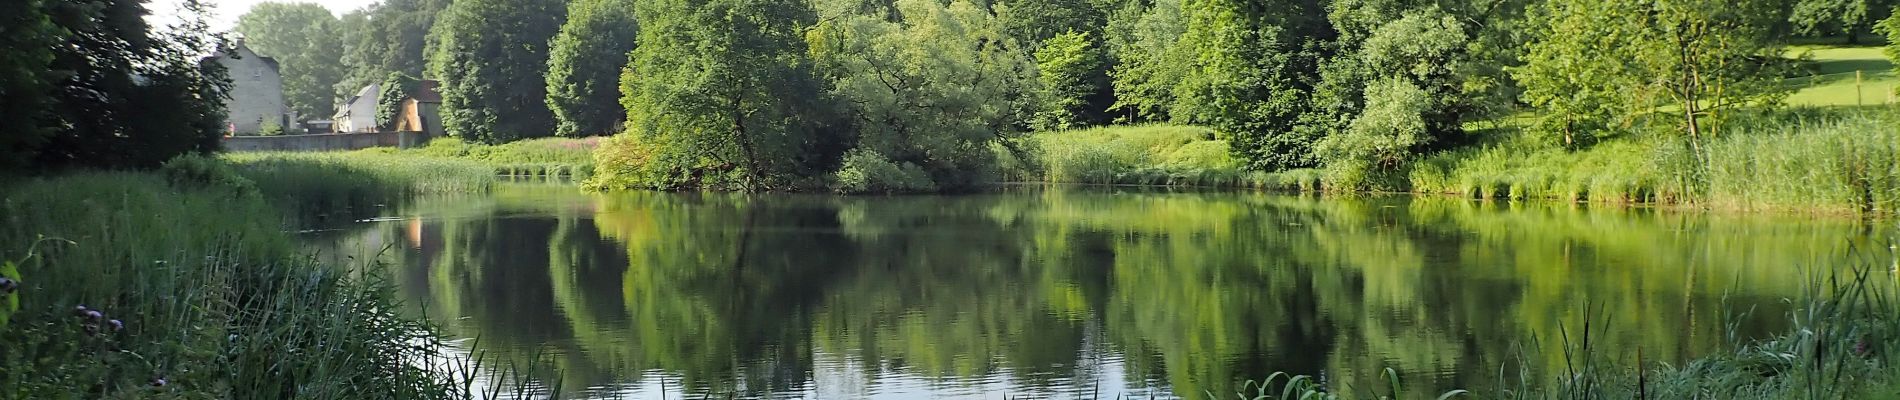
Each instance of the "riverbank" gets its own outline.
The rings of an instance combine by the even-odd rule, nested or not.
[[[1581,150],[1569,150],[1506,123],[1473,132],[1477,144],[1429,155],[1403,169],[1383,171],[1373,190],[1453,195],[1467,198],[1673,205],[1736,211],[1891,215],[1900,210],[1900,131],[1900,118],[1889,112],[1832,109],[1794,111],[1739,120],[1696,147],[1671,132],[1645,131],[1605,139]],[[1236,162],[1224,152],[1225,143],[1203,128],[1183,126],[1136,126],[1033,134],[1038,160],[1006,162],[1009,179],[1066,183],[1200,186],[1321,192],[1360,191],[1365,187],[1336,185],[1323,170],[1297,170],[1273,173],[1238,171]]]
[[[466,142],[453,136],[436,138],[423,147],[411,149],[377,148],[359,151],[364,153],[383,154],[476,162],[491,167],[496,175],[522,177],[563,178],[577,181],[592,176],[594,169],[593,150],[599,146],[604,137],[571,138],[545,138],[524,140],[497,145],[488,145]]]
[[[307,255],[292,241],[286,221],[299,220],[299,207],[328,207],[339,203],[309,200],[308,193],[325,192],[328,199],[355,197],[348,204],[389,203],[408,192],[485,189],[485,184],[468,181],[449,186],[416,177],[423,169],[366,167],[362,158],[248,156],[235,168],[215,159],[187,156],[153,172],[79,172],[7,182],[0,208],[7,221],[0,228],[0,269],[13,284],[0,316],[0,384],[6,398],[468,398],[471,368],[424,368],[429,365],[453,365],[431,326],[403,315],[378,269],[360,265],[323,265]]]

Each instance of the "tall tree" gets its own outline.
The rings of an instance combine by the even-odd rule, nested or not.
[[[1174,120],[1211,125],[1229,142],[1236,159],[1245,160],[1248,169],[1275,170],[1313,166],[1317,163],[1310,145],[1322,135],[1310,129],[1297,129],[1300,117],[1309,111],[1313,83],[1319,81],[1318,65],[1326,55],[1323,46],[1335,36],[1317,0],[1274,0],[1265,2],[1241,0],[1187,0],[1182,3],[1187,26],[1178,46],[1185,46],[1187,69],[1174,89]]]
[[[551,135],[555,127],[554,116],[547,106],[546,79],[549,40],[556,34],[566,11],[565,2],[557,0],[459,0],[443,12],[431,34],[433,38],[428,64],[430,75],[440,81],[443,123],[449,134],[484,143],[502,143],[524,138]]]
[[[625,111],[619,107],[618,83],[620,74],[627,64],[630,52],[636,47],[638,28],[633,11],[635,0],[580,0],[571,4],[567,21],[551,45],[547,77],[548,104],[558,121],[556,135],[573,136],[616,133],[624,125]]]
[[[343,18],[344,32],[347,36],[342,61],[348,72],[335,92],[346,95],[355,93],[364,87],[381,81],[393,73],[424,77],[428,36],[439,14],[448,7],[452,0],[387,0],[369,8],[350,13]]]
[[[894,11],[866,10],[822,15],[824,22],[810,35],[811,51],[831,83],[855,133],[855,150],[839,172],[844,191],[889,191],[967,188],[984,181],[984,172],[995,169],[989,144],[1014,138],[1025,107],[1012,106],[1029,101],[1035,67],[1013,39],[1003,33],[995,15],[988,8],[962,0],[945,5],[935,0],[899,0]],[[894,180],[871,169],[875,159],[892,164],[904,175]],[[854,173],[864,178],[861,185],[850,182]],[[884,181],[910,182],[906,185],[884,185]]]
[[[1185,56],[1190,49],[1178,45],[1186,29],[1182,13],[1182,0],[1157,0],[1150,4],[1139,1],[1131,1],[1111,18],[1106,32],[1106,46],[1113,63],[1110,74],[1116,103],[1111,106],[1125,122],[1166,121],[1174,101],[1173,88],[1187,71],[1187,63],[1176,62]]]
[[[1723,110],[1749,105],[1778,104],[1788,91],[1779,81],[1783,65],[1772,61],[1782,56],[1781,44],[1772,29],[1785,16],[1778,12],[1781,4],[1773,0],[1552,0],[1544,6],[1546,25],[1538,29],[1538,39],[1530,45],[1526,66],[1515,75],[1526,88],[1526,101],[1550,111],[1541,126],[1562,133],[1567,142],[1573,142],[1577,128],[1600,129],[1609,125],[1613,117],[1644,113],[1667,104],[1680,117],[1684,131],[1694,144],[1709,132],[1708,120]]]
[[[1797,29],[1807,34],[1820,35],[1832,33],[1843,35],[1850,44],[1858,43],[1860,34],[1870,32],[1874,24],[1890,15],[1895,5],[1891,0],[1796,0],[1788,19]]]
[[[1043,91],[1040,109],[1037,114],[1036,125],[1041,129],[1068,129],[1099,124],[1109,103],[1106,95],[1111,92],[1107,74],[1107,61],[1099,45],[1087,34],[1074,31],[1049,38],[1035,53]]]
[[[325,7],[312,3],[288,3],[269,2],[258,4],[238,19],[236,31],[254,52],[277,59],[281,68],[285,98],[292,110],[304,118],[326,119],[335,111],[336,87],[342,80],[347,70],[341,63],[345,40],[341,22]]]
[[[187,18],[178,25],[155,30],[146,24],[143,0],[96,0],[31,2],[0,19],[7,20],[7,37],[0,44],[8,60],[0,63],[8,76],[0,81],[0,90],[6,90],[0,104],[12,119],[6,126],[5,151],[36,171],[66,167],[135,168],[154,167],[179,154],[216,150],[225,114],[222,100],[229,82],[217,63],[200,63],[200,55],[219,46],[221,38],[211,35],[204,18],[205,4],[195,0],[184,2]]]
[[[655,0],[638,2],[635,15],[642,25],[639,42],[623,80],[623,105],[628,113],[628,129],[596,154],[600,165],[593,185],[606,187],[687,188],[768,190],[788,187],[795,178],[815,176],[833,166],[844,149],[836,138],[826,137],[822,84],[814,72],[804,35],[817,19],[809,2],[801,0]]]

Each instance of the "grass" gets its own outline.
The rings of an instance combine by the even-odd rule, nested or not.
[[[1004,179],[1020,182],[1182,186],[1314,190],[1318,188],[1320,173],[1313,169],[1270,174],[1241,171],[1239,162],[1231,156],[1227,142],[1216,138],[1213,131],[1204,127],[1173,125],[1136,125],[1100,127],[1079,130],[1035,133],[1028,136],[1027,157],[1016,157],[1006,152],[1000,157]]]
[[[490,165],[465,160],[407,156],[373,151],[336,153],[236,153],[224,156],[238,174],[252,182],[268,201],[282,209],[295,211],[306,221],[336,219],[340,216],[353,218],[374,215],[381,208],[414,195],[485,192],[497,179]]]
[[[291,186],[265,183],[245,188],[238,179],[193,180],[205,174],[162,172],[87,172],[10,182],[0,196],[0,258],[20,287],[6,299],[16,307],[0,308],[8,321],[0,330],[0,398],[289,398],[312,399],[400,398],[468,398],[467,376],[422,366],[452,364],[429,326],[395,313],[400,307],[376,269],[323,265],[303,255],[285,231],[279,209],[266,199],[284,195],[273,191]]]
[[[1880,47],[1855,47],[1824,45],[1798,46],[1790,51],[1795,56],[1807,55],[1812,62],[1804,66],[1802,75],[1788,80],[1787,84],[1796,91],[1787,100],[1791,105],[1814,106],[1855,106],[1888,104],[1896,102],[1892,94],[1900,87],[1900,77],[1895,77],[1893,64],[1885,57]],[[1860,83],[1856,85],[1856,72],[1860,72]]]
[[[525,140],[498,145],[488,145],[466,142],[454,137],[444,137],[431,140],[425,147],[403,150],[388,148],[367,149],[361,152],[442,159],[472,161],[486,165],[493,169],[494,174],[505,176],[561,178],[580,180],[592,175],[594,162],[592,152],[604,138],[600,137],[576,138],[545,138]]]

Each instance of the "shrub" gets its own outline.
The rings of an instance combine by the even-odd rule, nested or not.
[[[163,163],[159,171],[170,183],[183,187],[202,188],[209,190],[220,190],[240,196],[249,196],[257,193],[256,185],[249,179],[242,176],[228,164],[221,160],[208,156],[193,154],[185,154]]]
[[[835,190],[842,193],[864,194],[871,193],[887,194],[896,193],[918,193],[935,191],[937,186],[922,168],[908,162],[896,163],[873,151],[856,149],[846,154],[842,167],[834,174]]]

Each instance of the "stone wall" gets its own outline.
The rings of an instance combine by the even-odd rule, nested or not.
[[[426,144],[430,137],[427,133],[417,132],[380,132],[376,133],[354,133],[272,136],[240,136],[223,138],[224,149],[233,152],[283,151],[340,151],[355,150],[373,147],[391,147],[404,148],[417,147]]]

